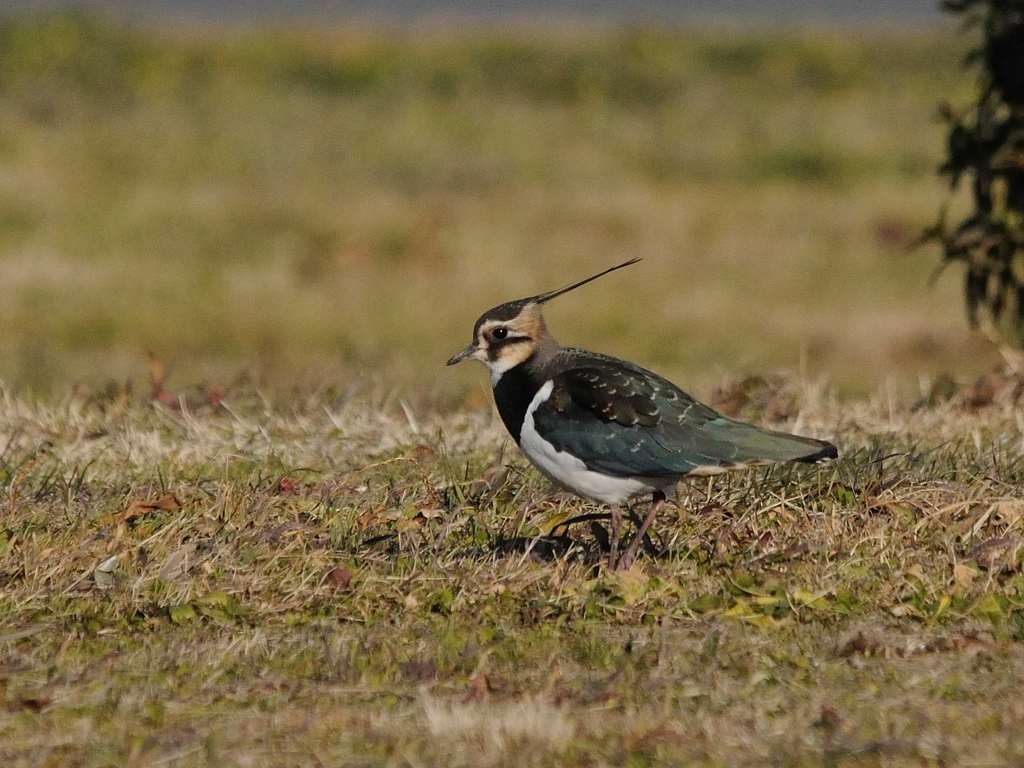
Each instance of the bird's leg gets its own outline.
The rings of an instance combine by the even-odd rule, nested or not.
[[[615,570],[618,560],[618,553],[622,519],[622,509],[617,505],[611,506],[611,522],[610,526],[611,530],[610,540],[609,569]]]
[[[664,504],[666,497],[661,491],[654,491],[651,507],[642,522],[634,538],[616,565],[617,570],[628,570],[634,562],[647,531]]]
[[[655,546],[649,534],[644,536],[642,545],[647,554],[656,555],[659,551]],[[629,519],[638,530],[642,526],[642,521],[640,517],[633,508],[628,509],[628,515]]]

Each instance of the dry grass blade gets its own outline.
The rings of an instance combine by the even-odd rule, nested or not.
[[[270,766],[281,749],[330,763],[397,750],[418,762],[463,766],[654,760],[720,764],[843,760],[1019,759],[1013,743],[958,734],[994,733],[1024,726],[1014,681],[1024,674],[1024,576],[1020,574],[1021,426],[1012,407],[911,409],[888,400],[834,403],[828,395],[796,400],[804,430],[836,437],[846,457],[830,467],[753,472],[682,487],[678,505],[659,517],[650,546],[629,574],[606,574],[601,541],[580,524],[554,538],[549,529],[575,520],[601,527],[603,511],[550,491],[508,446],[500,424],[487,412],[367,407],[354,400],[340,411],[313,400],[278,411],[269,401],[227,403],[222,411],[187,415],[125,401],[117,413],[84,402],[56,408],[7,395],[0,400],[0,442],[8,446],[8,505],[0,532],[3,699],[19,714],[5,725],[6,764],[27,766],[42,749],[69,759],[197,765],[235,759]],[[834,710],[833,727],[816,727],[824,701]]]

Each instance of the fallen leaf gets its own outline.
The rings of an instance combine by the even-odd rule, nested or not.
[[[375,526],[383,520],[383,516],[379,510],[369,510],[362,513],[356,518],[356,522],[362,532],[370,528]]]
[[[345,591],[350,588],[352,580],[352,574],[345,566],[338,566],[329,570],[325,575],[325,581],[336,591]]]
[[[279,479],[275,491],[277,495],[291,495],[296,493],[299,489],[298,483],[291,478],[284,476]]]
[[[154,500],[133,500],[129,505],[119,516],[117,522],[124,523],[131,523],[140,517],[150,512],[157,511],[166,511],[173,512],[182,508],[179,501],[173,494],[166,494]]]

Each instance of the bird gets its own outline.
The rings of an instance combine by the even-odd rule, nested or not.
[[[557,485],[610,508],[609,569],[631,569],[650,526],[682,478],[711,476],[752,467],[783,462],[815,463],[839,457],[837,447],[828,441],[771,430],[730,418],[705,405],[659,374],[622,359],[559,344],[547,329],[542,310],[547,303],[641,259],[633,258],[564,287],[498,305],[484,312],[475,322],[470,343],[447,360],[448,367],[472,359],[488,366],[496,409],[509,433],[532,464]],[[624,505],[648,496],[652,503],[628,546],[619,554]]]

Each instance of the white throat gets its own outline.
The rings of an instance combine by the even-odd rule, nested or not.
[[[504,373],[519,364],[519,361],[506,359],[504,360],[500,359],[495,361],[486,360],[485,363],[489,369],[492,388],[498,384]]]

